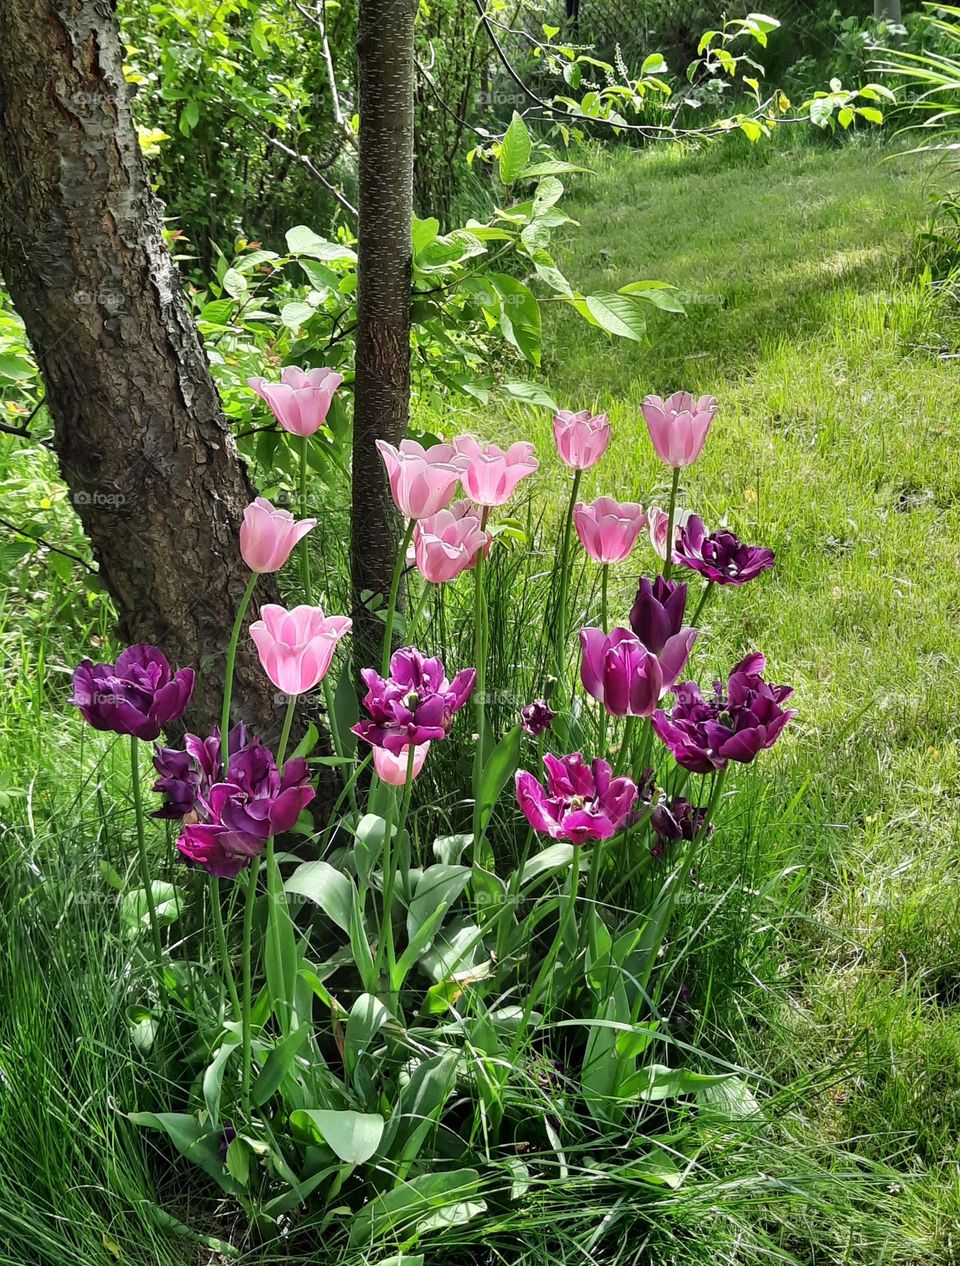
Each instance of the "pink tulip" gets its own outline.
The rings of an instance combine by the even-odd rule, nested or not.
[[[480,518],[476,510],[469,502],[461,500],[427,519],[420,520],[414,530],[412,544],[416,566],[425,579],[433,583],[443,583],[451,580],[475,565],[477,556],[481,550],[488,551],[491,537],[482,530]]]
[[[259,573],[270,573],[278,571],[284,566],[297,543],[317,524],[317,519],[307,519],[297,522],[289,511],[276,508],[266,498],[258,497],[245,509],[240,530],[240,551],[244,561],[251,571]]]
[[[651,544],[661,559],[666,559],[666,541],[669,524],[669,517],[667,512],[651,505],[647,513]],[[691,516],[691,511],[684,509],[677,509],[675,513],[674,530],[674,549],[676,549],[677,541],[683,528]],[[676,561],[673,557],[670,562]]]
[[[534,446],[526,442],[516,442],[506,451],[493,444],[481,445],[473,436],[460,436],[452,442],[462,466],[461,482],[468,496],[480,506],[491,507],[502,505],[510,498],[520,480],[536,471],[540,465],[534,455]]]
[[[379,778],[383,781],[394,786],[404,786],[406,782],[410,748],[407,744],[396,755],[385,748],[376,746],[372,748],[374,768]],[[412,772],[412,777],[416,778],[421,772],[431,745],[429,740],[421,744],[415,745]]]
[[[593,560],[601,564],[617,563],[625,560],[634,547],[641,531],[647,526],[647,517],[641,505],[634,503],[620,503],[609,497],[600,497],[591,504],[577,503],[574,508],[573,517],[576,530],[583,547]]]
[[[553,425],[556,444],[561,460],[569,467],[576,470],[586,470],[598,462],[606,450],[610,437],[610,426],[605,414],[593,415],[585,410],[577,413],[562,410],[554,416]]]
[[[250,634],[256,645],[262,667],[273,684],[286,695],[300,695],[315,687],[329,670],[337,643],[352,627],[351,619],[340,616],[325,617],[320,607],[301,605],[290,611],[276,604],[266,604],[260,611],[261,619],[251,625]]]
[[[404,518],[417,520],[429,518],[447,505],[453,496],[460,473],[459,465],[454,462],[456,455],[451,445],[439,444],[426,449],[415,441],[404,438],[397,449],[382,439],[376,442],[386,469],[393,499]]]
[[[292,434],[303,437],[312,435],[325,423],[333,396],[343,380],[341,375],[327,368],[304,370],[289,365],[282,370],[280,383],[272,383],[262,377],[251,377],[246,384],[267,403],[281,426]]]
[[[696,400],[688,392],[676,392],[664,402],[659,396],[648,395],[641,406],[656,453],[668,465],[675,468],[687,467],[694,463],[701,453],[717,408],[715,397],[705,395]]]

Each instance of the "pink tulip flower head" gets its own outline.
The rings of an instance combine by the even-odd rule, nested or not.
[[[634,547],[641,531],[647,526],[648,521],[641,505],[634,503],[620,503],[609,497],[600,497],[590,504],[579,503],[575,505],[573,515],[574,525],[582,545],[591,558],[601,564],[617,563],[626,559]]]
[[[452,445],[438,444],[426,449],[416,441],[404,439],[397,448],[383,440],[377,440],[377,446],[385,466],[392,495],[398,509],[405,519],[428,519],[449,504],[461,473],[459,465],[454,463],[455,453]]]
[[[280,383],[272,383],[262,377],[251,377],[246,384],[267,403],[280,425],[290,433],[302,437],[312,436],[325,423],[333,396],[343,380],[341,375],[327,368],[304,369],[288,366],[282,370]]]
[[[378,776],[382,781],[394,786],[406,786],[409,759],[410,745],[406,745],[396,754],[383,747],[376,746],[372,748],[374,768]],[[415,779],[421,772],[431,745],[429,741],[414,746],[414,755],[411,776]]]
[[[473,436],[461,436],[454,440],[454,446],[462,468],[461,482],[469,498],[482,508],[500,506],[509,500],[521,479],[534,473],[539,467],[532,444],[525,442],[514,443],[507,451],[493,444],[481,445]]]
[[[700,455],[717,408],[715,397],[705,395],[696,400],[687,392],[676,392],[665,401],[654,395],[647,396],[641,406],[655,450],[662,461],[675,469],[692,465]]]
[[[686,628],[667,640],[658,654],[654,654],[632,630],[620,627],[607,634],[600,628],[581,629],[580,637],[582,650],[581,679],[586,691],[603,704],[609,714],[616,716],[649,716],[655,711],[661,698],[677,681],[685,666],[697,637],[697,629]]]
[[[662,510],[657,507],[651,506],[647,512],[650,540],[655,551],[661,559],[666,559],[666,540],[669,527],[669,516],[667,512]],[[679,508],[675,511],[674,530],[674,555],[671,562],[677,561],[676,551],[680,536],[692,513],[688,510]]]
[[[312,689],[323,679],[330,667],[337,644],[352,626],[351,619],[340,616],[325,617],[320,607],[301,605],[290,611],[276,604],[266,604],[260,611],[261,619],[251,625],[250,634],[256,645],[262,667],[277,689],[288,695],[300,695]]]
[[[297,522],[289,511],[276,508],[265,498],[259,497],[245,509],[240,531],[240,551],[244,561],[251,571],[258,573],[271,573],[279,571],[285,564],[297,543],[316,526],[317,519],[307,519]]]
[[[610,437],[610,426],[605,414],[593,415],[586,410],[576,413],[561,410],[553,418],[554,435],[560,459],[570,468],[583,471],[590,468],[598,462],[606,450]]]
[[[443,583],[453,580],[463,572],[475,566],[478,553],[488,551],[491,538],[482,530],[479,515],[469,502],[461,500],[416,524],[412,542],[416,566],[425,579],[433,583]]]

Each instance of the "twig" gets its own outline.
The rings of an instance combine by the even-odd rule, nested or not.
[[[0,517],[0,524],[16,534],[34,542],[40,546],[80,564],[90,573],[95,574],[98,570],[79,555],[63,548],[55,545],[45,538],[28,532],[14,524],[4,518]]]

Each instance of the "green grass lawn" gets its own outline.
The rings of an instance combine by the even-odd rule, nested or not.
[[[683,292],[688,317],[654,314],[649,347],[606,342],[569,314],[555,317],[543,376],[564,408],[603,407],[615,426],[610,455],[585,479],[584,492],[663,502],[667,489],[638,411],[643,395],[683,388],[715,394],[722,405],[704,457],[682,480],[683,501],[713,525],[724,512],[741,536],[777,550],[776,572],[709,605],[696,671],[706,681],[749,648],[766,652],[773,680],[794,683],[799,717],[769,758],[738,778],[739,795],[703,863],[705,890],[723,897],[681,920],[676,944],[689,944],[690,1040],[757,1073],[775,1134],[714,1159],[709,1185],[691,1183],[653,1207],[651,1236],[593,1250],[604,1216],[624,1217],[629,1190],[583,1176],[571,1194],[545,1195],[521,1217],[487,1222],[443,1261],[699,1266],[794,1261],[810,1266],[947,1266],[960,1260],[960,916],[956,875],[960,861],[960,487],[958,362],[937,354],[957,341],[957,326],[915,269],[912,242],[928,211],[923,171],[870,145],[750,149],[736,142],[702,153],[598,156],[594,176],[571,179],[571,211],[580,221],[560,257],[586,293],[645,277],[671,282]],[[162,1108],[178,1093],[121,1045],[113,1017],[137,1001],[124,945],[106,937],[99,904],[77,902],[73,874],[91,875],[130,829],[129,815],[102,815],[95,800],[123,792],[122,771],[98,768],[73,719],[60,719],[65,667],[105,634],[103,604],[36,574],[8,582],[0,613],[0,645],[9,657],[0,785],[4,849],[0,880],[0,927],[12,946],[0,963],[0,1014],[0,1266],[217,1262],[218,1248],[180,1236],[158,1206],[225,1234],[190,1187],[159,1169],[117,1113],[146,1092]],[[517,409],[496,426],[551,447],[549,418]],[[34,455],[29,485],[61,498],[48,456]],[[15,441],[0,436],[0,472],[17,482]],[[622,608],[637,578],[632,561],[613,595]]]

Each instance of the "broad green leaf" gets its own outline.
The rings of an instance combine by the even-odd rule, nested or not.
[[[384,1118],[379,1114],[369,1114],[345,1110],[299,1109],[292,1112],[290,1118],[292,1126],[316,1137],[318,1141],[326,1143],[341,1161],[354,1166],[366,1163],[377,1152],[384,1130]]]
[[[675,288],[665,283],[639,281],[622,286],[617,293],[625,295],[631,295],[663,310],[680,314],[685,314],[685,308],[675,292]]]
[[[361,818],[354,831],[356,841],[354,847],[354,857],[358,875],[362,881],[368,882],[382,852],[387,823],[384,817],[374,813],[367,813]],[[396,833],[396,828],[391,826],[391,839]]]
[[[471,833],[439,837],[434,840],[432,847],[433,852],[438,861],[447,865],[455,865],[459,863],[463,854],[472,843],[473,837]]]
[[[219,1112],[223,1081],[227,1062],[232,1054],[240,1049],[236,1036],[231,1036],[230,1040],[223,1043],[215,1052],[212,1060],[204,1073],[202,1085],[203,1098],[213,1126],[219,1125]]]
[[[533,201],[533,215],[535,219],[552,206],[563,196],[564,188],[560,180],[553,176],[547,176],[540,180],[535,191]]]
[[[612,293],[584,297],[583,301],[589,313],[600,327],[612,334],[637,342],[642,342],[645,336],[646,322],[639,302],[631,296]]]
[[[468,884],[471,873],[470,868],[458,865],[450,866],[439,863],[426,868],[417,880],[413,895],[408,908],[407,925],[408,938],[412,940],[425,921],[441,906],[449,909]]]
[[[262,1106],[274,1094],[294,1065],[297,1058],[307,1041],[310,1031],[309,1025],[303,1024],[283,1039],[270,1051],[254,1084],[251,1097],[253,1105],[257,1107]]]
[[[306,255],[324,262],[347,260],[356,261],[356,253],[352,249],[341,244],[328,241],[306,226],[298,225],[288,230],[285,236],[289,253],[297,255]]]
[[[353,883],[350,877],[323,860],[302,863],[284,885],[286,894],[302,896],[318,905],[332,922],[345,932],[349,932],[353,900]]]
[[[239,1194],[241,1187],[226,1171],[220,1153],[221,1132],[208,1126],[202,1127],[191,1114],[135,1112],[128,1115],[128,1119],[134,1124],[145,1128],[159,1130],[167,1136],[180,1154],[203,1170],[225,1190],[233,1194]]]
[[[531,405],[545,407],[555,412],[559,409],[558,405],[545,389],[538,384],[525,381],[512,380],[503,382],[500,389],[510,397]]]
[[[237,1136],[228,1144],[226,1154],[226,1167],[231,1176],[242,1186],[246,1186],[249,1179],[251,1149],[242,1137]]]
[[[285,1034],[292,1030],[292,1015],[298,967],[298,955],[295,932],[286,901],[278,864],[275,855],[266,864],[267,910],[266,943],[264,957],[268,994],[274,1013],[279,1019],[282,1030]]]
[[[419,219],[414,215],[412,226],[412,249],[415,262],[417,256],[434,242],[438,236],[440,225],[436,218]]]
[[[424,1174],[402,1183],[369,1201],[355,1217],[350,1226],[350,1247],[359,1248],[388,1235],[403,1239],[410,1239],[419,1227],[435,1214],[473,1200],[478,1189],[479,1175],[474,1169]]]
[[[303,757],[308,757],[315,747],[319,739],[319,734],[316,726],[311,722],[308,726],[307,730],[295,749],[287,758],[288,761]]]
[[[519,763],[522,733],[522,726],[518,723],[500,740],[487,760],[480,774],[479,785],[475,792],[477,803],[481,834],[488,823],[494,806],[506,782],[513,777]]]
[[[524,865],[520,875],[520,887],[524,886],[541,876],[559,869],[568,868],[573,860],[578,855],[574,846],[563,843],[557,843],[548,846],[527,861]]]
[[[532,141],[524,120],[518,113],[514,112],[501,145],[499,159],[499,173],[501,182],[506,186],[512,185],[520,177],[527,165],[532,149]]]
[[[356,1000],[352,1008],[346,1024],[344,1046],[344,1060],[347,1071],[351,1076],[359,1060],[381,1028],[390,1018],[389,1012],[382,1002],[371,994],[363,993]]]
[[[352,728],[359,718],[359,706],[351,668],[348,665],[340,675],[334,696],[334,716],[331,720],[336,732],[338,743],[338,749],[346,755],[351,756],[356,752],[357,738],[352,732]]]
[[[536,298],[526,285],[508,274],[489,274],[488,279],[495,288],[499,297],[499,319],[501,330],[507,341],[517,348],[528,361],[539,367],[541,354],[542,330],[540,309]]]

